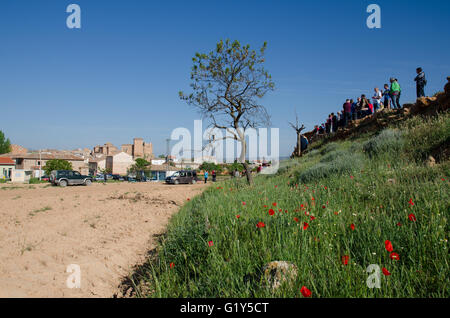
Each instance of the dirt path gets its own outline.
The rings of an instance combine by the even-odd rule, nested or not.
[[[186,200],[200,193],[204,187],[204,184],[171,186],[154,183],[126,183],[95,184],[90,187],[79,186],[62,188],[43,185],[0,185],[0,297],[112,297],[117,290],[122,278],[128,275],[134,265],[142,263],[148,250],[154,247],[155,243],[154,235],[163,233],[170,218]],[[66,282],[70,274],[65,271],[70,264],[80,265],[81,275],[81,288],[68,288]]]

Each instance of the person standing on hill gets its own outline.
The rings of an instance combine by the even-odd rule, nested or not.
[[[376,113],[380,108],[381,110],[382,94],[378,87],[377,87],[374,89],[375,93],[373,97],[372,96],[373,102],[373,112]]]
[[[212,172],[212,182],[216,182],[216,172],[214,169]]]
[[[390,90],[390,94],[392,102],[392,105],[393,109],[401,109],[400,100],[401,93],[401,89],[400,84],[399,84],[397,79],[395,78],[391,78],[390,81],[391,85]]]
[[[356,120],[356,113],[357,103],[352,99],[350,100],[351,106],[351,121]]]
[[[345,128],[348,124],[348,123],[352,118],[352,104],[353,104],[351,100],[347,99],[343,106],[344,112],[344,124],[343,124]]]
[[[326,123],[325,124],[325,128],[326,134],[329,134],[330,133],[331,125],[331,114],[330,114],[327,119]]]
[[[366,117],[369,113],[369,102],[364,93],[362,96],[361,94],[361,117],[359,118],[363,118]]]
[[[384,86],[383,98],[384,96],[384,103],[383,101],[384,106],[386,109],[390,109],[390,91],[389,86],[390,85],[386,84]]]
[[[332,128],[331,132],[337,132],[338,128],[338,118],[333,112],[331,115],[331,120]]]
[[[204,176],[204,183],[206,184],[207,183],[208,175],[208,171],[205,171]]]
[[[361,97],[359,97],[357,98],[356,107],[356,111],[357,119],[361,119],[362,117],[362,102]]]
[[[414,80],[416,81],[416,84],[417,98],[424,97],[425,97],[425,94],[424,89],[427,83],[427,81],[425,77],[425,73],[423,71],[421,67],[420,67],[416,69],[416,73],[418,74]]]

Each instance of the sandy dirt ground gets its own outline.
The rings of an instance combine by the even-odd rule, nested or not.
[[[123,183],[94,184],[90,186],[53,187],[49,185],[0,185],[0,297],[112,297],[118,291],[121,280],[130,274],[134,266],[143,263],[146,255],[157,243],[157,235],[163,233],[171,216],[189,199],[202,192],[205,184],[171,186],[157,183]],[[81,288],[67,288],[67,280],[72,274],[66,271],[70,263],[80,267]]]

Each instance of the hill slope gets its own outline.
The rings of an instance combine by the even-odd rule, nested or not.
[[[428,155],[436,149],[447,149],[450,136],[450,114],[446,112],[433,117],[418,116],[396,124],[380,132],[366,133],[352,139],[325,144],[300,159],[286,161],[276,176],[258,176],[251,188],[242,181],[231,180],[211,187],[200,196],[188,202],[174,218],[155,256],[132,277],[135,295],[158,297],[303,297],[299,290],[305,285],[312,293],[312,297],[449,297],[448,222],[450,207],[449,182],[450,170],[448,158],[437,164],[427,162]],[[288,261],[296,266],[297,274],[291,283],[274,290],[264,287],[261,277],[263,266],[272,261]],[[369,274],[365,271],[373,263],[390,272],[388,276],[381,274],[381,288],[368,288],[366,282]],[[385,245],[386,241],[392,242],[393,251]]]

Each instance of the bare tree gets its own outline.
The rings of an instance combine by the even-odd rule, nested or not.
[[[290,126],[296,131],[297,137],[297,143],[295,156],[300,157],[301,155],[301,138],[302,134],[301,133],[305,128],[306,127],[302,124],[301,128],[299,125],[299,122],[297,112],[295,112],[296,117],[296,121],[295,124],[289,122]]]
[[[246,159],[246,146],[245,131],[249,128],[255,128],[270,124],[270,117],[265,107],[260,104],[259,100],[264,97],[267,92],[274,89],[274,84],[269,73],[263,68],[264,54],[268,43],[264,43],[259,51],[251,50],[249,45],[243,46],[237,41],[232,42],[227,39],[224,43],[222,39],[217,45],[215,50],[207,54],[196,53],[193,59],[193,65],[191,75],[191,87],[193,92],[187,96],[183,92],[179,93],[181,99],[187,101],[188,104],[197,108],[202,116],[210,121],[210,127],[227,130],[233,139],[241,143],[241,153],[239,161],[243,166],[246,173],[248,183],[252,184],[252,177]]]

